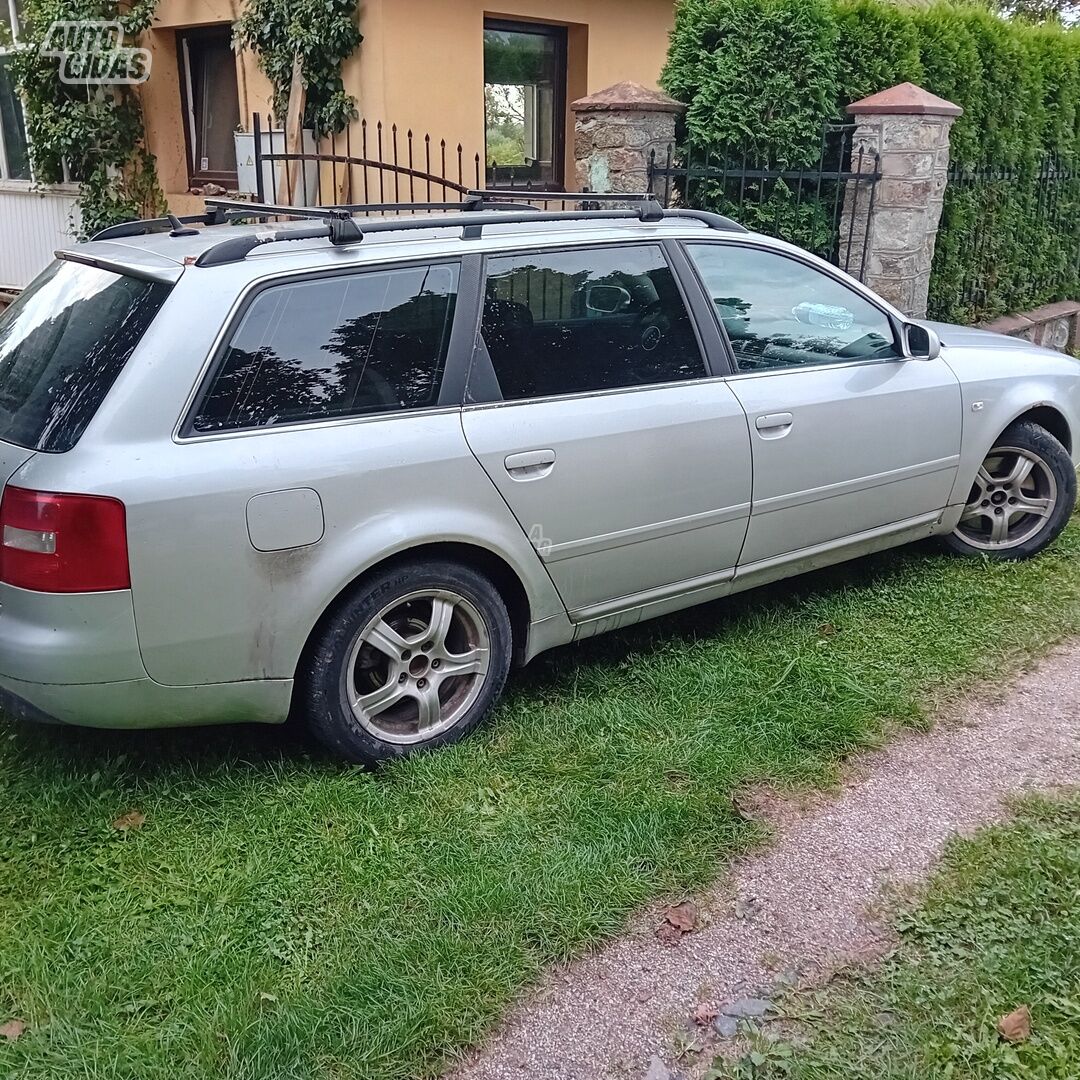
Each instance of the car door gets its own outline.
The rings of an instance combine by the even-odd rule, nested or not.
[[[715,590],[733,575],[749,517],[751,477],[749,437],[743,410],[731,389],[707,367],[691,315],[661,245],[645,243],[515,253],[487,258],[482,327],[463,417],[466,440],[544,562],[573,619],[584,620],[695,590]]]
[[[959,460],[962,414],[959,383],[944,359],[905,359],[894,322],[883,309],[834,273],[808,260],[747,243],[687,243],[684,249],[697,270],[729,340],[736,371],[729,383],[749,417],[754,473],[753,509],[740,564],[740,575],[761,563],[793,557],[805,550],[935,516],[948,501]]]

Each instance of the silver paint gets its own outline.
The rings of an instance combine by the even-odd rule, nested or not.
[[[454,407],[217,434],[180,435],[182,422],[231,315],[250,290],[277,279],[402,262],[571,245],[696,240],[763,246],[794,256],[845,282],[900,323],[901,314],[832,267],[778,240],[709,231],[694,221],[507,223],[464,241],[459,223],[422,232],[373,234],[359,245],[335,249],[322,240],[273,245],[236,264],[200,269],[189,262],[220,237],[211,230],[189,237],[150,236],[79,246],[68,254],[176,282],[171,296],[73,451],[37,455],[0,442],[0,480],[33,489],[113,495],[127,506],[132,591],[57,597],[0,587],[0,687],[60,721],[110,727],[285,719],[304,644],[328,606],[364,572],[403,552],[446,543],[502,563],[520,584],[527,604],[523,659],[560,644],[956,527],[986,453],[1011,422],[1034,407],[1051,406],[1071,433],[1080,429],[1080,364],[1021,340],[934,323],[942,348],[938,358],[844,363],[539,400]]]

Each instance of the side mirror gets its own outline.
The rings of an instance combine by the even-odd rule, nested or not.
[[[938,358],[941,352],[941,342],[936,332],[923,324],[915,323],[905,323],[904,330],[907,355],[912,359],[925,360],[932,360]]]
[[[585,299],[585,303],[587,310],[605,315],[617,314],[630,308],[632,301],[630,292],[625,287],[613,285],[595,284],[587,287]]]

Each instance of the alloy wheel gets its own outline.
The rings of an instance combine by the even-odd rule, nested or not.
[[[986,551],[1002,551],[1021,545],[1041,530],[1056,508],[1058,495],[1057,483],[1048,463],[1031,450],[1008,446],[993,448],[980,469],[955,532],[967,544]]]
[[[412,592],[389,603],[365,626],[354,641],[342,673],[343,691],[358,723],[382,741],[404,744],[426,741],[455,725],[468,711],[482,692],[488,670],[490,643],[489,631],[477,608],[462,595],[449,590]]]

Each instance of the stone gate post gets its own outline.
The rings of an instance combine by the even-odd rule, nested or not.
[[[856,274],[864,267],[864,282],[910,317],[926,316],[930,273],[948,173],[950,128],[963,109],[910,83],[903,83],[847,106],[856,126],[852,141],[852,172],[858,168],[859,149],[863,151],[861,172],[871,172],[878,154],[881,176],[871,201],[865,184],[850,180],[840,227],[840,263]]]
[[[667,95],[633,82],[622,82],[573,102],[571,108],[575,114],[575,163],[578,189],[600,192],[644,192],[648,185],[648,167],[650,155],[654,151],[658,162],[665,161],[669,146],[674,144],[677,119],[686,106]]]

